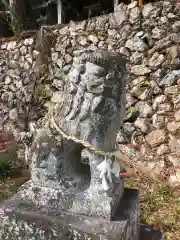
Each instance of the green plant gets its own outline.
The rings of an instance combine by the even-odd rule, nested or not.
[[[151,87],[152,85],[152,83],[148,81],[145,81],[141,83],[140,86],[143,87]]]
[[[138,109],[135,107],[130,107],[127,111],[126,115],[130,113],[133,114],[133,115],[138,113]]]
[[[104,31],[98,31],[97,33],[98,37],[106,37],[107,35],[108,34]]]
[[[0,178],[1,180],[5,178],[6,176],[7,178],[11,170],[11,166],[9,162],[5,160],[0,159]]]

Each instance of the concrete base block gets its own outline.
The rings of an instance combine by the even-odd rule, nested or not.
[[[124,194],[114,217],[112,221],[70,213],[55,209],[48,206],[44,207],[37,206],[37,205],[19,198],[17,193],[12,199],[6,201],[0,208],[0,240],[67,240],[72,239],[103,240],[107,239],[116,240],[139,240],[139,201],[138,192],[135,190],[125,189]]]

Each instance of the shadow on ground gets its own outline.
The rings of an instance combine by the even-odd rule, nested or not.
[[[163,240],[163,237],[161,231],[157,228],[152,225],[147,225],[141,224],[140,229],[140,240]]]

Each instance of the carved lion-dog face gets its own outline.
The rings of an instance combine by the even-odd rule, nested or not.
[[[57,113],[59,126],[67,133],[81,139],[87,140],[96,147],[103,149],[112,148],[115,142],[117,129],[119,128],[123,120],[125,105],[125,91],[124,82],[125,60],[119,55],[115,53],[110,53],[106,51],[98,51],[94,52],[85,52],[79,56],[74,58],[72,68],[66,77],[64,94],[62,103]]]

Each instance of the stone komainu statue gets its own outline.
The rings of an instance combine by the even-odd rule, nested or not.
[[[119,165],[114,159],[110,159],[97,151],[108,152],[113,152],[115,147],[116,135],[117,131],[121,126],[123,121],[125,106],[125,84],[124,80],[125,70],[125,61],[122,56],[115,53],[105,51],[87,52],[75,54],[71,70],[65,77],[64,91],[62,93],[62,102],[55,109],[53,119],[50,123],[49,128],[43,128],[38,130],[34,140],[30,149],[29,158],[31,162],[32,183],[40,188],[42,192],[46,189],[53,190],[58,192],[58,206],[64,210],[86,214],[92,216],[100,215],[105,218],[111,218],[116,208],[123,191],[123,183],[119,176],[120,169]],[[89,165],[81,163],[81,153],[84,149],[89,161]],[[62,137],[60,133],[66,133]],[[42,194],[42,199],[46,196]],[[62,138],[57,140],[60,135]]]

